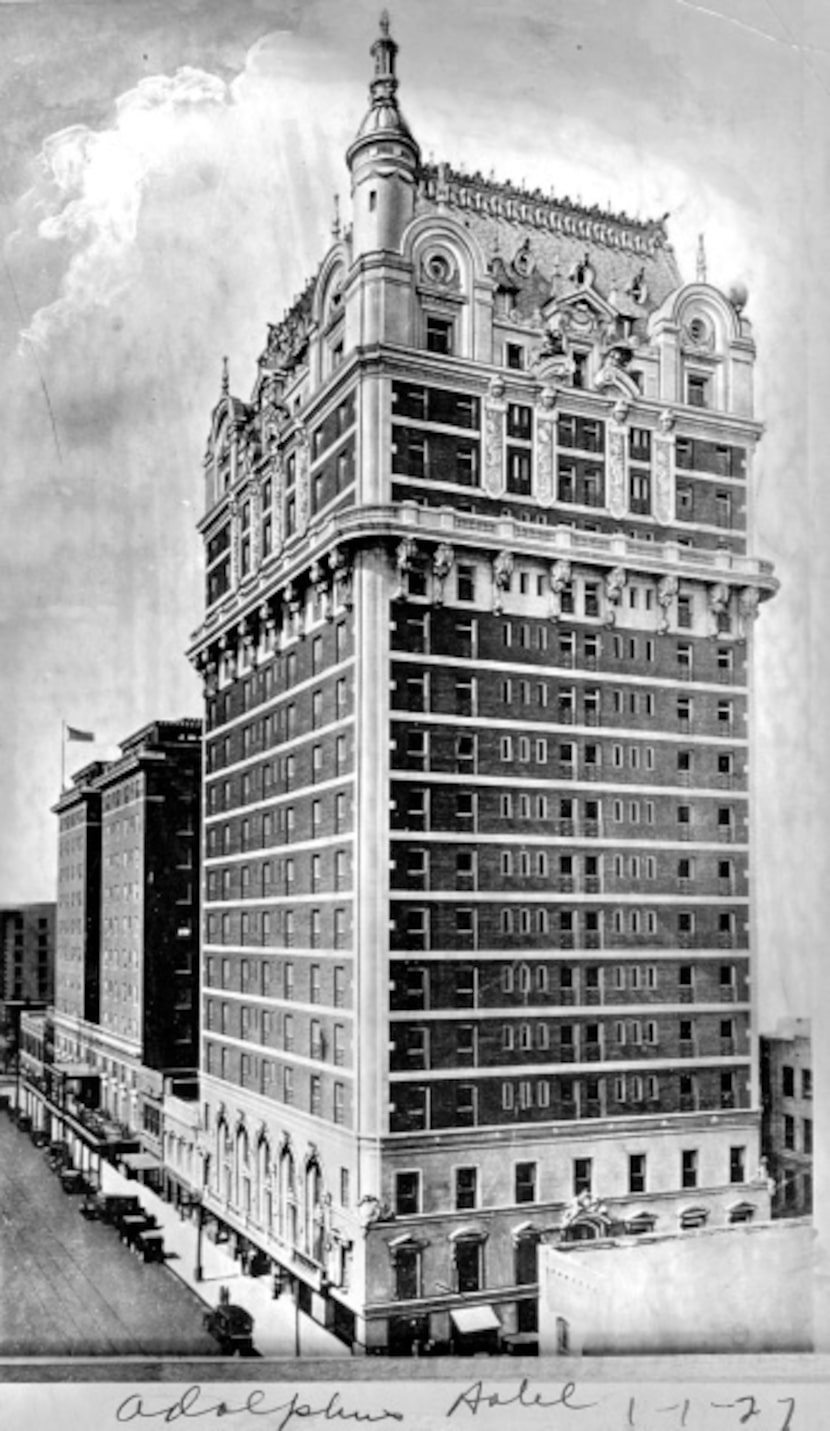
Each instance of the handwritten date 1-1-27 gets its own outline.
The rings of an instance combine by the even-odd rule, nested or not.
[[[382,1409],[372,1410],[350,1409],[343,1405],[339,1390],[335,1390],[324,1403],[314,1405],[305,1401],[297,1391],[285,1402],[268,1404],[265,1391],[258,1388],[250,1391],[244,1400],[234,1403],[223,1400],[207,1400],[200,1385],[191,1385],[174,1401],[154,1408],[148,1398],[138,1393],[131,1394],[120,1403],[116,1411],[116,1421],[121,1424],[147,1419],[169,1424],[179,1420],[207,1417],[220,1418],[245,1415],[272,1418],[268,1431],[285,1431],[294,1419],[323,1423],[344,1422],[367,1426],[379,1425],[387,1421],[402,1422],[404,1418],[401,1411]]]

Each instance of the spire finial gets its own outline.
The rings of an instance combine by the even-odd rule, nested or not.
[[[226,355],[222,361],[222,375],[221,386],[222,396],[225,397],[229,395],[229,361]]]
[[[381,35],[385,38],[387,38],[389,34],[390,20],[388,10],[384,8],[381,13],[380,18],[380,27]]]
[[[340,238],[341,228],[339,198],[339,194],[335,193],[333,197],[333,207],[332,234],[335,238]]]
[[[704,233],[700,233],[698,237],[697,259],[696,272],[697,281],[703,283],[707,282],[707,266],[704,237]]]

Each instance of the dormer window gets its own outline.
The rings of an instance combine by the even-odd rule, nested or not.
[[[576,351],[572,353],[573,366],[572,386],[577,389],[585,389],[587,386],[588,368],[588,353]]]

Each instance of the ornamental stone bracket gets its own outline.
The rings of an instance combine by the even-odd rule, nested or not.
[[[740,623],[740,638],[742,642],[746,642],[754,622],[759,617],[760,591],[754,587],[744,587],[740,593],[738,603]]]
[[[333,621],[333,607],[331,585],[324,564],[318,560],[314,560],[311,565],[309,573],[309,580],[318,600],[323,617],[328,622]]]
[[[258,666],[258,647],[253,622],[247,617],[240,622],[238,630],[242,659],[243,664],[253,669]]]
[[[401,540],[396,549],[395,557],[396,561],[397,585],[393,594],[393,600],[401,600],[405,597],[407,588],[407,575],[413,568],[417,555],[417,542],[412,538],[405,537]]]
[[[301,601],[297,583],[291,580],[284,589],[284,599],[288,611],[289,621],[292,637],[303,640],[305,636],[304,605]]]
[[[454,565],[455,557],[453,546],[442,542],[436,549],[433,559],[433,569],[435,580],[433,595],[433,603],[438,606],[443,605],[444,595],[444,585]]]
[[[333,580],[335,601],[339,601],[346,610],[350,611],[353,606],[353,576],[352,565],[343,549],[336,546],[329,555],[328,561]]]
[[[559,620],[561,613],[561,605],[562,593],[570,585],[572,572],[571,563],[563,559],[559,559],[550,568],[551,597],[550,614],[550,619],[555,622]]]
[[[710,636],[715,638],[718,634],[720,617],[729,610],[730,598],[730,589],[726,583],[718,583],[708,588],[708,608],[710,619]]]
[[[505,385],[501,377],[493,377],[484,404],[484,466],[482,484],[488,495],[498,498],[505,490],[505,437],[507,404],[505,398]]]
[[[667,575],[660,580],[657,587],[657,599],[661,612],[657,629],[662,634],[668,633],[670,627],[671,609],[675,602],[679,587],[678,578],[672,575]]]
[[[624,567],[618,565],[605,576],[605,586],[606,608],[605,625],[610,628],[614,627],[616,620],[616,609],[622,601],[622,596],[627,580],[627,573]]]
[[[497,554],[493,561],[493,610],[495,614],[500,614],[503,609],[503,603],[504,593],[509,590],[514,568],[514,554],[506,549]]]
[[[231,635],[225,634],[220,638],[219,645],[220,656],[222,664],[222,674],[225,680],[231,681],[236,678],[238,659],[238,655],[236,643],[236,632]]]

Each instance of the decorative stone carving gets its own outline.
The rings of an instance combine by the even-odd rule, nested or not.
[[[607,353],[594,379],[594,387],[600,391],[610,387],[616,389],[633,401],[638,395],[637,385],[627,370],[631,357],[631,349],[615,344]]]
[[[493,561],[493,610],[495,614],[500,614],[503,609],[503,595],[509,588],[514,568],[514,556],[510,551],[504,550],[497,554]]]
[[[254,628],[249,618],[243,618],[239,628],[242,661],[243,665],[255,669],[257,665],[257,646]]]
[[[730,597],[730,589],[726,583],[719,583],[709,588],[708,593],[708,608],[711,622],[710,635],[717,636],[719,628],[719,618],[729,609]]]
[[[237,664],[238,658],[235,639],[232,635],[226,634],[220,638],[219,644],[225,679],[231,681],[235,679],[237,674]]]
[[[536,416],[535,435],[535,453],[536,495],[541,506],[550,507],[556,499],[556,416],[555,411],[557,396],[553,389],[546,387],[542,392]]]
[[[669,526],[675,519],[675,445],[672,430],[674,423],[673,415],[665,410],[659,417],[659,433],[655,432],[653,439],[653,511],[655,519],[660,525]]]
[[[402,600],[406,594],[407,584],[406,579],[408,572],[412,570],[417,552],[417,544],[415,540],[407,537],[402,539],[396,549],[396,567],[398,580],[396,589],[393,594],[393,600]]]
[[[659,414],[658,421],[659,431],[666,436],[674,430],[676,418],[673,412],[669,409],[665,409]]]
[[[661,609],[661,614],[658,625],[658,631],[663,634],[668,632],[670,624],[670,609],[676,598],[679,585],[677,577],[668,574],[660,580],[657,587],[657,596],[658,604]]]
[[[346,610],[351,610],[353,605],[352,572],[351,564],[348,560],[345,552],[340,547],[335,547],[329,555],[328,559],[334,582],[334,595],[335,603],[340,602]]]
[[[606,1205],[586,1191],[573,1198],[567,1205],[562,1216],[562,1226],[568,1226],[581,1219],[604,1221],[608,1221],[608,1215]]]
[[[759,614],[760,592],[756,587],[745,587],[740,593],[738,605],[741,624],[741,639],[745,642],[753,623]]]
[[[297,531],[300,535],[305,532],[308,526],[310,513],[310,461],[308,433],[304,430],[300,434],[299,442],[296,451],[296,515]]]
[[[237,500],[233,499],[229,505],[230,527],[230,580],[231,588],[235,588],[238,584],[240,579],[241,559],[240,507]]]
[[[318,560],[314,560],[311,565],[309,575],[311,583],[319,603],[321,613],[326,621],[331,621],[333,617],[330,582],[324,564]]]
[[[263,602],[259,609],[259,623],[264,653],[268,655],[272,654],[276,645],[276,618],[271,602]]]
[[[304,612],[299,590],[295,581],[290,581],[286,587],[284,593],[289,622],[289,627],[292,638],[304,639],[305,633]]]
[[[571,564],[568,560],[559,559],[550,568],[551,600],[550,619],[557,622],[561,614],[561,595],[570,583],[572,571]]]
[[[627,581],[627,573],[624,567],[618,565],[608,573],[605,578],[606,611],[605,626],[614,627],[616,620],[616,607],[621,603],[623,591]]]
[[[454,564],[454,551],[451,545],[442,542],[436,549],[433,559],[433,569],[435,578],[434,601],[435,605],[443,605],[444,584],[450,573]]]
[[[620,397],[616,401],[612,410],[614,421],[620,425],[625,425],[631,408],[631,403],[626,397]]]
[[[482,484],[485,491],[491,496],[500,496],[505,491],[505,426],[506,418],[505,385],[502,379],[496,375],[491,381],[484,405],[484,467]]]
[[[377,1197],[366,1193],[359,1201],[357,1210],[360,1227],[365,1237],[373,1225],[382,1220],[390,1218],[391,1214],[390,1208]]]
[[[608,427],[607,503],[610,513],[617,520],[624,518],[628,510],[628,433],[626,428],[612,422]]]

